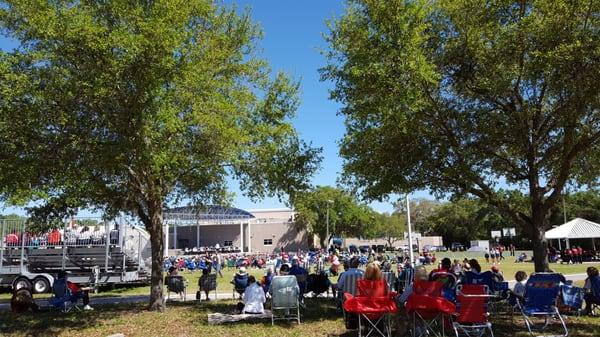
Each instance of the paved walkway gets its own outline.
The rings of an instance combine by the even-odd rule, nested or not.
[[[104,297],[100,296],[96,297],[92,296],[89,303],[93,306],[99,305],[100,306],[110,304],[117,304],[138,303],[149,302],[149,295],[124,295],[122,296],[110,296]],[[587,275],[588,274],[583,273],[579,274],[575,274],[565,275],[567,280],[578,281],[582,281],[586,279]],[[217,299],[232,299],[233,296],[232,292],[222,292],[217,294]],[[42,309],[49,306],[47,299],[37,299],[36,302]],[[0,311],[6,311],[10,310],[10,302],[4,302],[0,304]],[[196,301],[195,297],[196,293],[186,293],[186,301]],[[172,301],[184,301],[174,294],[171,294],[170,299]],[[512,280],[508,282],[511,289],[514,285],[516,280]],[[214,292],[210,293],[210,300],[215,300],[215,293]],[[205,299],[205,294],[202,292],[202,298]],[[328,294],[331,298],[331,293]]]

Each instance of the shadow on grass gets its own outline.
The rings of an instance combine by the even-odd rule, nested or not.
[[[6,312],[0,315],[0,335],[49,336],[58,335],[65,331],[84,335],[83,330],[96,326],[101,326],[112,320],[129,315],[136,315],[147,311],[147,303],[135,303],[131,304],[119,304],[97,305],[94,311],[74,311],[64,314],[54,309],[44,309],[35,313],[29,313],[17,315]],[[167,302],[167,306],[164,314],[172,318],[189,311],[193,312],[197,322],[203,325],[208,325],[208,313],[234,313],[237,301],[231,300],[217,300],[219,301],[185,302],[172,301]],[[312,299],[306,299],[307,309],[301,310],[301,317],[302,323],[318,322],[325,320],[340,320],[341,314],[336,311],[334,300],[323,298]],[[252,322],[229,323],[226,325],[237,325],[254,324],[271,326],[271,319]],[[294,326],[295,322],[278,321],[277,325],[281,327]]]

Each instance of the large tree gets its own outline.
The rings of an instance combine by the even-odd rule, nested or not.
[[[336,83],[330,96],[343,104],[341,112],[345,119],[347,132],[341,143],[345,178],[370,198],[382,198],[389,194],[428,189],[438,195],[472,195],[501,210],[524,229],[533,242],[535,271],[548,271],[547,244],[544,233],[549,227],[548,216],[567,184],[596,183],[599,174],[600,110],[600,2],[555,0],[522,1],[424,0],[349,0],[345,14],[331,23],[329,63],[322,71],[322,78]],[[523,191],[528,197],[528,207],[523,211],[512,206],[500,188]]]
[[[261,33],[248,14],[237,14],[235,8],[225,8],[210,0],[68,1],[0,0],[0,29],[21,43],[17,50],[0,52],[0,133],[10,129],[10,134],[0,139],[10,146],[2,153],[18,170],[24,169],[19,180],[28,182],[7,190],[5,194],[25,195],[28,188],[41,204],[36,215],[67,213],[78,207],[96,208],[110,214],[124,212],[138,216],[151,235],[152,264],[150,309],[162,309],[163,209],[169,202],[185,200],[201,205],[226,201],[227,176],[237,178],[243,190],[253,197],[292,195],[305,187],[308,179],[318,166],[319,152],[300,140],[290,122],[297,107],[299,85],[282,74],[272,76],[267,64],[256,54],[256,45]]]
[[[326,244],[333,235],[351,236],[350,237],[368,236],[369,228],[376,222],[376,213],[368,206],[359,202],[356,197],[341,189],[329,186],[318,186],[311,190],[298,193],[294,201],[294,207],[296,212],[295,221],[295,225],[311,234],[317,235],[319,239],[320,247],[325,247]],[[329,222],[329,237],[327,237],[327,222]]]

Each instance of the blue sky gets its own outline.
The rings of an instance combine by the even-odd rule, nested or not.
[[[271,64],[273,71],[283,71],[301,81],[302,92],[301,97],[302,102],[295,119],[294,124],[303,139],[310,142],[315,146],[323,148],[323,160],[321,169],[311,181],[316,185],[334,185],[341,171],[342,161],[338,154],[338,141],[344,134],[343,118],[336,114],[339,108],[338,104],[328,99],[328,90],[332,84],[319,81],[318,69],[325,64],[325,59],[319,52],[327,47],[321,34],[327,31],[325,20],[342,14],[345,2],[341,0],[305,0],[301,1],[283,0],[226,0],[226,4],[235,4],[241,9],[250,8],[253,19],[261,25],[265,36],[260,43],[262,55]],[[232,181],[230,185],[231,189],[236,194],[234,205],[243,209],[283,207],[285,205],[274,199],[267,199],[255,203],[240,194],[236,183]],[[390,211],[392,208],[390,203],[373,203],[372,206],[379,211]],[[14,47],[15,43],[0,37],[0,48],[7,49]],[[427,196],[427,193],[416,193],[420,197]],[[15,209],[6,209],[2,212],[15,211]]]

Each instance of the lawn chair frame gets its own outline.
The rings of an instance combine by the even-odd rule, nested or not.
[[[565,322],[556,305],[556,301],[560,295],[559,280],[559,274],[551,273],[533,273],[527,282],[527,287],[526,289],[524,303],[521,299],[517,298],[517,306],[521,312],[527,328],[531,336],[540,336],[533,333],[544,331],[549,325],[552,319],[558,319],[564,331],[564,334],[558,336],[567,337],[568,335],[568,329]],[[528,294],[528,290],[535,287],[529,287],[530,283],[534,284],[536,281],[536,276],[549,276],[551,275],[556,275],[556,295],[553,300],[553,303],[548,305],[548,310],[544,311],[534,311],[528,312],[527,307],[527,300],[531,294]],[[544,321],[543,325],[537,324],[531,318],[543,317]],[[548,297],[539,296],[535,297],[539,299],[548,300]]]
[[[456,337],[460,337],[461,335],[471,337],[479,337],[484,336],[485,332],[489,330],[490,337],[494,337],[492,326],[491,322],[488,321],[484,322],[474,322],[471,324],[461,324],[458,320],[461,308],[457,312],[457,318],[452,324]],[[483,294],[465,294],[462,290],[464,285],[458,285],[456,289],[457,300],[460,306],[460,298],[463,297],[469,299],[483,298],[488,300],[484,303],[485,307],[483,310],[489,309],[490,301],[494,296],[490,294],[490,291],[487,285],[481,285],[483,288]],[[489,312],[484,315],[489,315]]]
[[[273,326],[276,320],[296,320],[298,324],[301,324],[300,316],[299,289],[296,277],[292,275],[288,275],[284,276],[274,276],[271,283],[271,314],[272,324]],[[276,310],[286,310],[286,314],[282,316],[276,316]],[[286,296],[283,301],[284,305],[279,304],[280,296]],[[290,315],[292,310],[296,312],[296,315]]]

